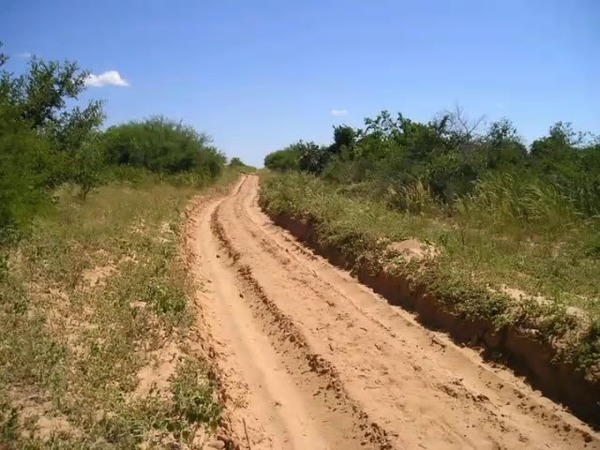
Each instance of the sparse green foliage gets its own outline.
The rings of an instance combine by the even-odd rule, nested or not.
[[[180,363],[176,372],[171,379],[171,383],[172,401],[175,413],[185,424],[203,423],[214,429],[217,425],[221,414],[222,409],[220,405],[213,400],[214,387],[206,377],[207,370],[197,359],[187,358]]]
[[[80,189],[80,196],[84,201],[91,190],[101,184],[102,180],[103,162],[103,155],[99,145],[100,136],[91,137],[78,148],[69,154],[71,165],[71,177],[74,183],[78,185]]]
[[[77,108],[67,109],[66,104],[68,100],[77,98],[85,90],[84,81],[88,72],[81,71],[75,62],[46,61],[33,57],[30,62],[28,72],[11,80],[11,88],[8,93],[8,103],[12,105],[21,119],[29,123],[35,130],[47,132],[54,138],[58,144],[65,147],[69,144],[72,131],[90,129],[101,124],[102,116],[98,102],[92,102],[84,109]]]

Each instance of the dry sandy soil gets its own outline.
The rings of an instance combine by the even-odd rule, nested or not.
[[[476,351],[458,346],[443,334],[429,331],[416,322],[411,314],[392,305],[297,242],[285,231],[273,224],[257,205],[258,177],[246,174],[227,196],[209,199],[199,198],[192,207],[186,230],[187,249],[192,256],[191,270],[200,287],[195,298],[203,344],[220,370],[230,429],[242,448],[261,449],[559,449],[600,448],[600,435],[559,406],[540,395],[506,369],[485,364]]]

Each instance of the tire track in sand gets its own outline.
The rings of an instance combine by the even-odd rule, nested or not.
[[[218,214],[223,200],[213,200],[207,204],[196,207],[192,213],[193,227],[188,227],[188,245],[194,256],[192,269],[197,282],[206,286],[197,292],[196,301],[200,322],[198,327],[205,340],[206,353],[213,357],[220,369],[225,400],[229,410],[229,427],[242,447],[273,449],[393,449],[385,434],[346,395],[333,367],[312,352],[291,320],[283,315],[264,293],[252,275],[252,268],[239,263],[240,255],[231,247],[218,220]],[[239,185],[233,194],[239,192]]]
[[[207,336],[222,374],[233,431],[246,446],[277,449],[428,448],[511,448],[600,448],[597,433],[531,389],[506,370],[485,365],[474,351],[457,347],[443,335],[423,329],[409,314],[392,306],[340,270],[305,249],[286,232],[273,225],[257,206],[258,177],[246,176],[229,196],[209,202],[194,209],[188,247],[196,257],[191,270],[198,281],[210,281],[206,289],[198,292],[199,326]]]

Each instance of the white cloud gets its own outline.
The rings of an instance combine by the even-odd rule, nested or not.
[[[15,55],[19,58],[24,59],[28,59],[32,57],[33,56],[32,53],[28,52],[25,52]]]
[[[129,86],[129,82],[120,76],[119,71],[111,70],[98,74],[91,74],[86,78],[85,82],[85,86],[100,87],[109,85],[126,87]]]
[[[348,113],[349,112],[345,109],[332,109],[330,112],[332,116],[338,117],[347,115]]]

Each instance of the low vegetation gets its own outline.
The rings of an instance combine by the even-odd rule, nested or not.
[[[219,423],[222,410],[215,391],[215,376],[192,343],[194,317],[188,301],[190,284],[178,256],[179,230],[183,209],[190,198],[201,190],[230,184],[246,166],[236,157],[227,168],[225,156],[210,144],[210,137],[176,121],[159,116],[102,130],[102,103],[95,101],[84,103],[78,98],[84,92],[87,73],[72,62],[44,61],[33,57],[26,72],[18,76],[3,69],[7,58],[0,53],[0,324],[0,448],[196,448]]]
[[[193,318],[187,299],[188,280],[177,260],[178,233],[182,210],[197,188],[154,182],[148,184],[114,183],[100,188],[83,202],[76,196],[74,187],[64,185],[54,193],[56,204],[54,210],[37,218],[30,234],[8,258],[8,269],[0,286],[0,321],[4,324],[0,332],[0,440],[17,448],[87,448],[100,445],[131,448],[144,442],[162,447],[172,442],[184,446],[203,436],[195,431],[200,423],[215,427],[221,414],[209,368],[203,364],[187,341]]]
[[[573,132],[569,124],[559,123],[551,127],[549,134],[526,147],[509,121],[499,121],[479,133],[480,121],[468,121],[461,110],[441,115],[425,125],[400,116],[393,118],[387,112],[366,121],[364,130],[343,126],[334,128],[334,143],[327,147],[301,141],[266,157],[264,164],[275,172],[264,176],[260,203],[273,215],[284,214],[315,224],[317,241],[340,249],[351,261],[369,261],[373,271],[392,270],[407,274],[446,302],[448,308],[466,319],[486,318],[501,327],[511,324],[534,330],[540,339],[560,343],[559,358],[575,365],[596,379],[600,374],[600,256],[598,249],[600,226],[600,144],[591,135]],[[419,263],[408,262],[386,251],[391,243],[414,238],[435,249],[435,255]],[[288,161],[283,167],[272,162]]]

